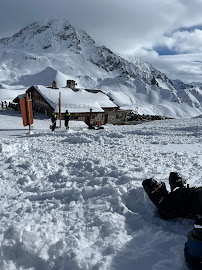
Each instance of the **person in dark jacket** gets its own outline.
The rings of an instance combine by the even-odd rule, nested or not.
[[[51,127],[52,131],[55,131],[57,118],[57,114],[54,112],[53,112],[51,117],[52,125]]]
[[[65,115],[65,126],[67,130],[69,127],[69,122],[71,114],[67,111],[69,110],[66,110]]]
[[[164,182],[158,182],[152,178],[143,180],[142,184],[146,192],[151,200],[156,206],[161,217],[165,219],[180,217],[187,218],[191,218],[195,219],[202,214],[202,187],[189,187],[189,185],[186,186],[186,181],[182,178],[180,174],[176,172],[171,172],[169,178],[169,182],[171,189],[170,194],[167,190]]]

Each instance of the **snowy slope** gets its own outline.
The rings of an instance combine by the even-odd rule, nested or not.
[[[79,87],[101,89],[112,96],[117,104],[123,108],[137,109],[141,113],[145,113],[158,114],[175,117],[180,117],[195,116],[201,114],[201,106],[202,102],[200,92],[202,89],[197,89],[198,94],[194,95],[197,87],[193,87],[191,95],[187,97],[188,101],[185,99],[181,100],[181,94],[177,95],[179,87],[162,73],[154,68],[150,65],[142,62],[134,57],[126,59],[115,54],[104,46],[97,45],[92,38],[84,31],[75,29],[67,20],[55,17],[38,22],[32,23],[13,36],[8,38],[4,38],[0,40],[0,83],[7,85],[23,85],[27,87],[33,84],[39,84],[50,85],[52,80],[56,80],[60,87],[65,86],[66,79],[75,79]],[[169,106],[164,104],[169,102]],[[192,111],[191,115],[188,113]]]
[[[2,84],[0,87],[0,102],[5,101],[10,102],[16,97],[19,95],[20,95],[24,94],[27,89],[23,86],[9,86]]]
[[[104,130],[96,131],[88,130],[85,123],[70,121],[70,129],[67,133],[64,127],[56,129],[54,135],[49,129],[50,119],[34,119],[34,128],[30,136],[27,128],[23,127],[20,115],[11,111],[12,117],[5,111],[0,113],[0,202],[1,213],[0,218],[0,270],[9,270],[129,270],[133,269],[144,270],[188,270],[184,264],[183,251],[187,233],[193,228],[194,221],[180,218],[168,221],[161,220],[155,208],[144,192],[141,183],[146,177],[153,177],[159,181],[165,181],[168,188],[168,176],[171,171],[179,171],[192,187],[202,185],[200,174],[202,169],[202,148],[201,144],[202,118],[192,119],[157,121],[135,126],[118,126],[106,125]]]
[[[197,84],[195,85],[194,83],[192,84],[186,84],[184,83],[180,80],[172,80],[172,83],[177,90],[180,90],[189,88],[194,87],[192,86],[199,86]]]
[[[32,85],[38,84],[46,86],[51,86],[54,79],[57,83],[57,86],[60,87],[66,85],[66,81],[68,78],[68,76],[61,73],[62,72],[57,71],[50,67],[48,67],[36,74],[30,75],[26,75],[19,77],[18,82],[18,83],[27,87],[31,86]]]

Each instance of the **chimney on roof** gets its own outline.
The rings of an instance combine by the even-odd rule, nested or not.
[[[77,83],[73,80],[67,80],[67,82],[66,87],[70,88],[74,91],[76,91],[76,87]]]
[[[57,89],[57,84],[55,80],[52,82],[52,89]]]

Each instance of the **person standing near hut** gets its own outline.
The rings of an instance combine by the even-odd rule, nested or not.
[[[55,112],[53,112],[51,117],[52,125],[51,127],[52,131],[55,131],[56,126],[57,116]]]
[[[65,126],[67,130],[69,127],[69,121],[71,114],[67,111],[69,110],[66,110],[65,115]]]

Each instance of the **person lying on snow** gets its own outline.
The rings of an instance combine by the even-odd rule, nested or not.
[[[189,187],[189,185],[186,186],[186,181],[182,178],[180,174],[176,172],[171,172],[169,178],[169,182],[171,190],[170,194],[167,190],[164,182],[158,182],[152,178],[146,179],[142,182],[144,189],[153,203],[154,203],[157,208],[159,213],[162,218],[167,219],[179,217],[195,219],[202,215],[202,187]]]

